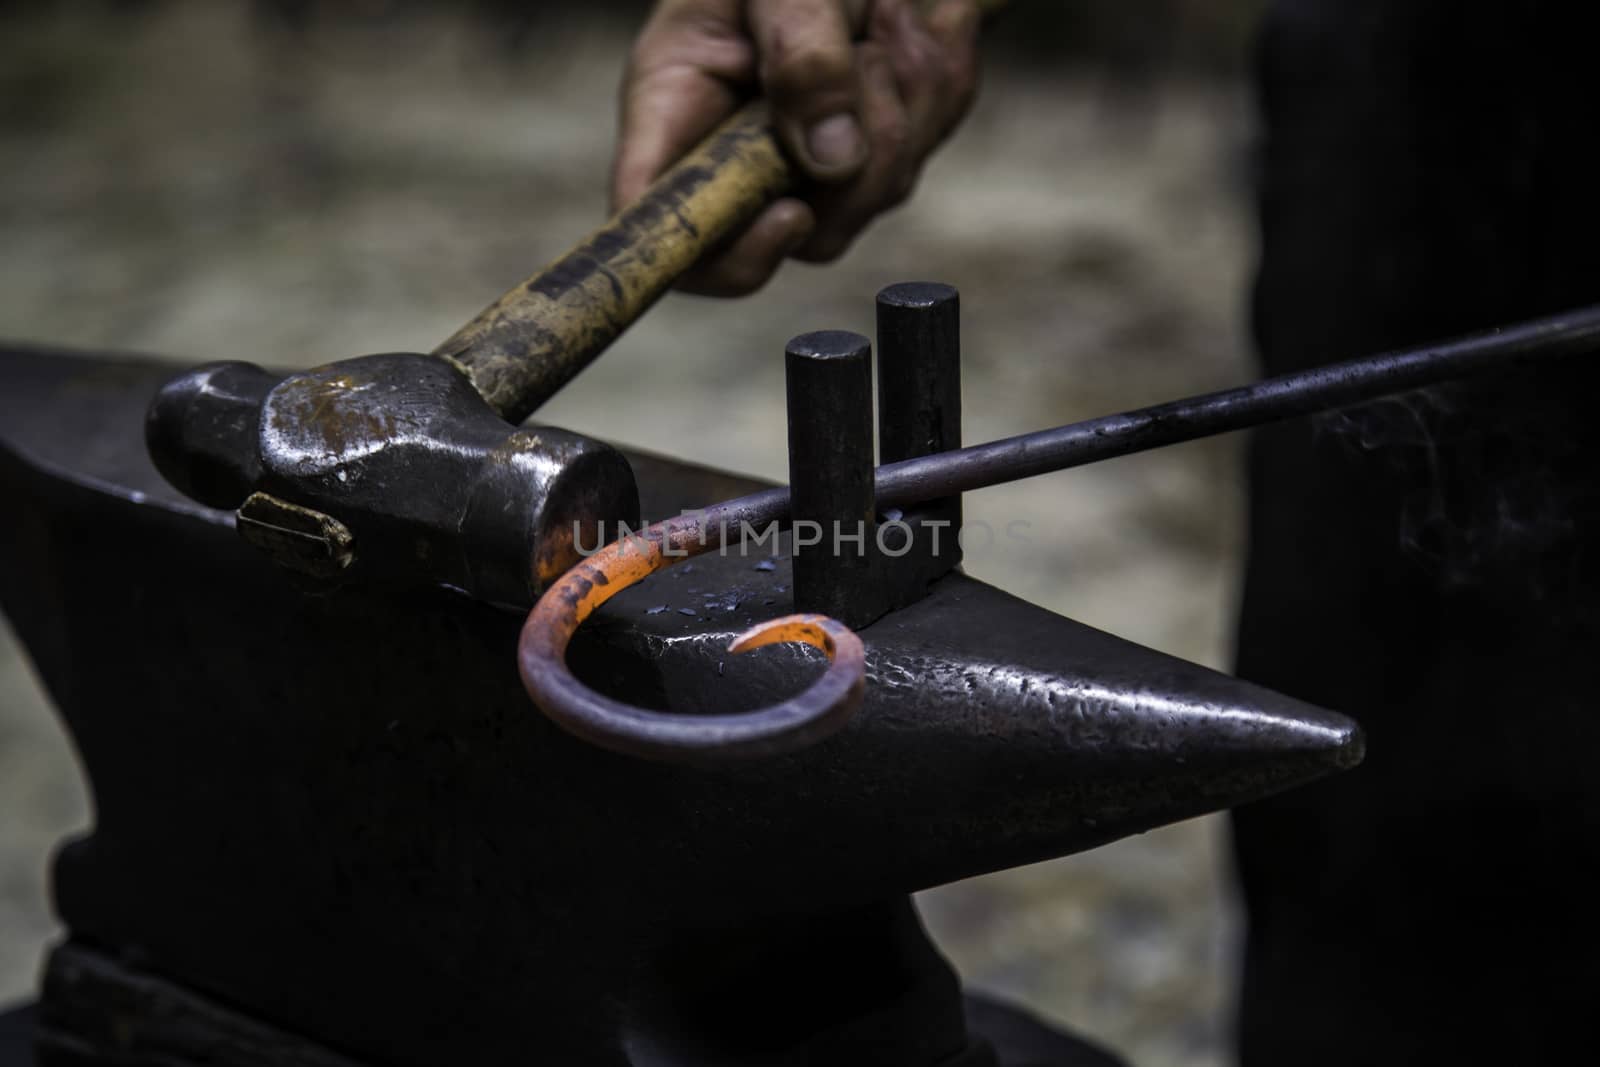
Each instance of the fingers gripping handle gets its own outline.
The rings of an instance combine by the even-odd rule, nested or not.
[[[792,171],[769,126],[764,105],[757,101],[739,111],[652,185],[644,195],[555,262],[496,301],[434,351],[461,367],[496,411],[513,423],[522,421],[590,363],[710,248],[750,220],[791,186]]]
[[[767,205],[791,189],[795,174],[771,127],[765,105],[757,100],[739,111],[652,185],[646,193],[565,255],[500,298],[433,351],[462,369],[493,408],[507,420],[518,424],[575,377],[707,251],[752,220]],[[1004,7],[1007,0],[975,0],[985,17]]]

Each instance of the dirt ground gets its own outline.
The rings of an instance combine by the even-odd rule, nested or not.
[[[186,2],[131,21],[59,12],[0,39],[0,337],[159,353],[180,362],[232,357],[290,366],[367,352],[429,348],[492,297],[568,245],[602,214],[615,88],[628,36],[616,22],[568,20],[515,57],[497,53],[466,23],[437,15],[322,30],[305,42],[262,31],[243,5]],[[873,292],[889,282],[927,277],[961,287],[966,325],[965,436],[973,442],[1227,384],[1251,374],[1242,328],[1252,244],[1244,175],[1251,116],[1247,94],[1227,80],[1160,78],[1135,95],[1069,69],[993,70],[973,119],[925,177],[918,197],[831,267],[788,267],[766,293],[738,303],[671,297],[541,414],[541,419],[599,436],[776,478],[785,472],[781,352],[791,334],[830,326],[870,332]],[[1223,820],[1189,822],[1068,859],[945,887],[921,898],[930,927],[970,983],[1028,1004],[1153,1067],[1225,1064],[1236,929]],[[1029,522],[1026,548],[970,552],[970,572],[1093,625],[1206,664],[1226,665],[1241,538],[1238,441],[1223,440],[1169,450],[969,496],[968,516],[994,524]],[[26,994],[53,926],[45,899],[52,844],[91,819],[72,755],[19,649],[0,638],[0,1002]]]

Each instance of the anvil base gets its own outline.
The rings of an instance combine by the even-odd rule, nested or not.
[[[237,1012],[167,979],[148,975],[83,946],[67,944],[52,953],[45,980],[48,1008],[28,1005],[0,1015],[0,1067],[301,1067],[363,1067],[356,1060]],[[1121,1060],[1086,1042],[1053,1029],[1017,1009],[970,993],[963,998],[973,1047],[940,1067],[1121,1067]],[[124,1010],[107,1012],[108,1004]]]

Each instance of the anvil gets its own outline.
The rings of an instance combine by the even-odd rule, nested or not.
[[[1107,1062],[1074,1042],[970,1002],[917,921],[908,894],[956,879],[1058,856],[1271,794],[1357,762],[1363,739],[1351,720],[1105,634],[953,571],[920,599],[864,628],[870,682],[862,709],[837,736],[789,756],[712,768],[643,762],[585,745],[533,710],[512,666],[521,615],[447,590],[358,585],[303,589],[234,534],[232,515],[182,498],[153,469],[140,440],[145,407],[171,368],[129,358],[11,348],[0,352],[1,598],[75,741],[94,794],[95,826],[57,855],[55,901],[70,936],[47,965],[37,1027],[41,1063],[481,1065],[515,1062],[610,1065],[865,1063],[899,1065]],[[700,557],[618,596],[577,634],[572,667],[592,687],[657,709],[755,707],[822,670],[814,652],[785,645],[734,658],[722,651],[732,633],[790,606],[791,568],[735,555]],[[648,518],[756,489],[751,480],[663,457],[628,453]]]

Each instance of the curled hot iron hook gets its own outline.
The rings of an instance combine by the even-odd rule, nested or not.
[[[544,593],[528,616],[519,641],[519,669],[526,690],[541,710],[561,728],[598,746],[629,755],[670,762],[705,763],[779,755],[808,747],[840,729],[861,704],[865,678],[864,648],[858,636],[836,620],[815,614],[792,615],[760,623],[734,640],[727,650],[736,654],[774,643],[801,642],[823,650],[831,662],[824,674],[801,693],[779,703],[748,712],[729,714],[692,714],[660,712],[631,706],[599,694],[579,681],[568,668],[564,657],[571,638],[587,617],[608,599],[654,572],[715,546],[697,523],[680,519],[659,523],[608,545],[578,563]]]

